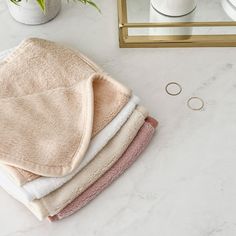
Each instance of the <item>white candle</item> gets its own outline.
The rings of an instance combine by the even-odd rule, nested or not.
[[[159,12],[165,15],[172,16],[181,16],[185,15],[189,13],[195,9],[197,3],[196,0],[151,0],[152,6]]]

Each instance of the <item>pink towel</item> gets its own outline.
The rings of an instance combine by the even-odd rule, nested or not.
[[[48,217],[49,220],[53,222],[62,219],[71,215],[79,210],[87,204],[97,196],[116,179],[128,168],[131,166],[140,155],[142,151],[146,148],[153,136],[155,129],[157,126],[157,122],[154,118],[148,117],[143,125],[139,131],[137,135],[128,148],[119,160],[101,177],[92,185],[86,190],[76,198],[62,210],[60,212],[53,216]]]

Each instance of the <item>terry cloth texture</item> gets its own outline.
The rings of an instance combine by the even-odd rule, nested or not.
[[[103,191],[117,179],[127,169],[134,163],[143,151],[148,145],[152,138],[154,133],[157,126],[157,122],[153,117],[148,117],[136,136],[132,142],[124,153],[114,165],[103,175],[93,184],[77,197],[62,210],[54,216],[49,216],[48,219],[53,222],[54,221],[60,220],[71,215],[75,213],[94,199]]]
[[[75,198],[84,191],[91,185],[109,169],[119,158],[122,155],[134,138],[143,124],[145,119],[147,116],[147,112],[144,108],[139,106],[132,114],[127,121],[118,132],[108,143],[96,156],[92,161],[75,176],[71,180],[65,184],[60,188],[48,195],[43,198],[29,202],[24,193],[22,193],[22,188],[16,185],[11,185],[11,181],[10,178],[7,178],[7,174],[4,170],[0,171],[0,186],[8,192],[12,196],[16,199],[21,202],[26,206],[34,213],[37,218],[41,220],[49,216],[55,215],[59,212]]]
[[[38,175],[57,177],[63,176],[70,173],[76,169],[82,160],[92,138],[108,124],[120,111],[128,101],[131,95],[131,91],[105,74],[100,73],[96,73],[99,69],[80,55],[71,50],[58,45],[55,43],[40,39],[29,39],[24,41],[0,63],[0,157],[0,163],[9,165],[20,168]],[[30,172],[29,176],[32,177]]]
[[[16,183],[20,186],[27,182],[35,179],[39,177],[38,175],[32,173],[19,168],[18,168],[3,164],[0,164],[1,167],[5,169],[6,173],[8,173],[7,177],[8,176],[9,177]],[[14,51],[14,48],[13,48],[11,49],[10,49],[0,52],[0,61],[1,61],[6,57],[13,51]]]
[[[119,130],[121,127],[127,120],[134,110],[136,106],[139,102],[139,99],[134,95],[131,99],[112,121],[102,130],[93,138],[90,144],[83,160],[76,170],[70,174],[63,177],[40,177],[30,182],[29,182],[22,186],[19,186],[21,195],[25,195],[26,200],[31,201],[35,199],[39,199],[45,196],[58,188],[67,182],[72,178],[85,166],[93,159],[96,155]],[[15,190],[15,185],[14,181],[8,181],[8,188],[12,188],[11,192]],[[15,195],[20,191],[19,190],[13,195]]]
[[[65,184],[60,188],[48,195],[38,200],[34,200],[28,204],[29,209],[40,219],[57,214],[59,212],[76,197],[80,194],[96,181],[100,177],[115,163],[124,152],[132,141],[136,135],[143,124],[147,115],[147,111],[142,107],[137,107],[130,117],[124,125],[115,136],[96,156],[89,164],[78,173],[75,177]]]

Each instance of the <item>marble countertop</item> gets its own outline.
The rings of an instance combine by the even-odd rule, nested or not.
[[[151,235],[170,236],[231,236],[236,235],[236,101],[236,48],[140,49],[122,49],[118,48],[117,14],[116,1],[97,1],[103,11],[102,15],[89,8],[64,4],[60,15],[54,20],[47,24],[39,26],[26,26],[15,22],[10,16],[4,1],[0,0],[0,50],[14,47],[23,39],[27,37],[41,37],[59,42],[81,51],[100,65],[111,75],[133,89],[153,116],[157,117],[160,123],[159,129],[151,145],[133,167],[89,205],[78,213],[58,223],[40,222],[26,209],[0,188],[0,236],[16,236],[83,235],[90,236],[94,235],[103,236],[109,235],[136,236]],[[205,108],[201,111],[192,111],[186,106],[186,102],[190,96],[200,96],[205,102]],[[165,92],[165,85],[171,81],[179,82],[183,88],[183,92],[177,97],[168,96]]]

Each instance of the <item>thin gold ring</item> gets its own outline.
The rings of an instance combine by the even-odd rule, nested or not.
[[[190,97],[187,102],[187,106],[192,110],[196,111],[200,110],[204,107],[204,103],[203,99],[202,99],[198,97]],[[190,103],[192,100],[197,100],[201,102],[201,105],[200,106],[196,108],[192,107]]]
[[[182,88],[180,84],[176,82],[171,82],[167,84],[165,88],[166,93],[172,96],[176,96],[180,94],[182,92]],[[175,85],[180,89],[175,93],[171,93],[168,89],[168,87],[171,85]]]

